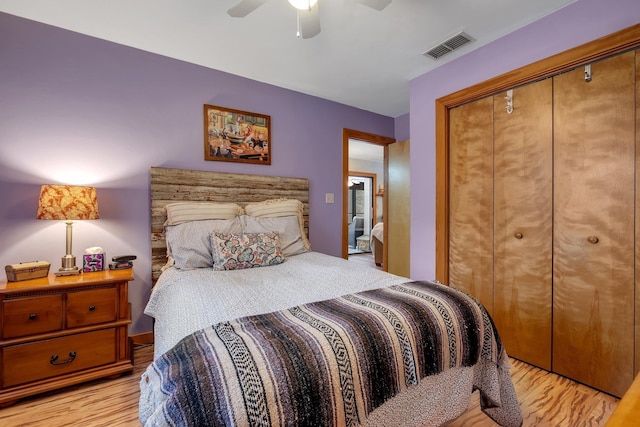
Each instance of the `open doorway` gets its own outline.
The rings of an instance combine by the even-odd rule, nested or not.
[[[369,223],[372,228],[386,220],[386,212],[388,208],[383,192],[387,180],[386,173],[387,168],[386,161],[387,146],[395,141],[395,139],[348,129],[343,129],[343,180],[344,184],[342,198],[343,211],[344,215],[342,233],[343,238],[342,251],[343,258],[362,260],[366,253],[349,256],[349,227],[354,217],[353,210],[349,211],[349,203],[353,203],[353,193],[349,194],[350,176],[363,176],[374,175],[376,179],[370,184],[372,191],[372,204]],[[360,157],[357,153],[359,148],[375,148],[379,153],[376,160],[379,164],[378,168],[372,171],[361,162],[354,160],[355,157]],[[375,256],[371,256],[369,261],[372,266],[385,269],[384,260],[386,256],[386,250],[383,246],[375,252],[380,259],[374,263]],[[381,240],[386,230],[378,228]],[[362,247],[366,247],[364,241],[368,239],[363,237],[360,240]],[[374,249],[369,238],[369,250]],[[365,234],[364,225],[361,233]],[[368,234],[371,235],[371,227]],[[357,247],[357,240],[354,245]]]
[[[363,253],[371,253],[370,239],[371,231],[377,221],[375,194],[376,184],[376,174],[350,171],[349,176],[347,216],[350,220],[348,227],[348,251],[349,255]]]

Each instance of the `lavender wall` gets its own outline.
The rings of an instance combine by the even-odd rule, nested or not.
[[[2,265],[37,259],[49,261],[56,270],[65,251],[63,222],[35,220],[39,188],[42,183],[64,183],[97,186],[101,220],[76,222],[74,226],[74,254],[79,257],[87,246],[102,246],[109,257],[115,254],[136,253],[135,280],[130,290],[134,321],[130,332],[138,333],[152,330],[151,319],[141,314],[150,291],[149,194],[149,167],[156,166],[310,178],[310,238],[314,250],[341,256],[341,205],[324,203],[324,193],[332,193],[341,201],[341,181],[342,129],[347,128],[388,136],[394,136],[394,119],[317,98],[85,36],[0,13],[0,226],[0,261]],[[272,166],[203,161],[202,106],[206,103],[270,115],[272,122]]]
[[[412,185],[411,196],[411,278],[435,278],[435,100],[444,96],[512,70],[596,39],[640,22],[640,5],[638,0],[579,0],[570,5],[502,38],[480,48],[411,81],[410,87],[411,181]]]
[[[408,113],[395,118],[395,125],[394,134],[395,132],[394,138],[398,141],[404,141],[410,139],[410,113]]]

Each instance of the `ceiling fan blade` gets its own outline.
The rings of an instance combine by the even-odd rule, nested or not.
[[[392,1],[393,0],[355,0],[364,5],[380,11],[387,7]]]
[[[312,38],[313,37],[320,33],[321,29],[320,25],[319,2],[318,2],[309,10],[299,10],[300,28],[301,37],[304,39]]]
[[[268,1],[266,0],[241,0],[237,5],[229,9],[227,12],[231,17],[243,17],[247,15]]]

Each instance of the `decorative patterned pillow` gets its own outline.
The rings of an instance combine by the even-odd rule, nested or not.
[[[235,203],[211,202],[175,202],[164,205],[164,209],[167,215],[167,219],[164,225],[175,225],[192,221],[222,219],[232,219],[238,215],[245,213],[241,206]]]
[[[165,233],[167,248],[167,255],[174,260],[174,266],[181,270],[189,270],[199,268],[208,268],[212,267],[212,252],[210,236],[211,232],[236,233],[241,233],[242,229],[238,217],[228,220],[221,220],[223,219],[193,221],[165,227]]]
[[[280,264],[285,260],[280,249],[279,242],[279,237],[277,232],[260,233],[223,233],[215,232],[211,234],[211,238],[213,257],[213,269],[217,271],[243,269],[265,266]]]
[[[311,247],[304,229],[303,206],[302,202],[296,199],[282,199],[272,199],[260,202],[252,203],[245,205],[244,210],[247,215],[259,218],[272,218],[279,217],[296,216],[298,220],[300,239],[309,252]]]

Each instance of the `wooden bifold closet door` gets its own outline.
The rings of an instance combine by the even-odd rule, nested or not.
[[[449,284],[474,296],[492,313],[493,301],[493,172],[493,131],[492,127],[493,103],[492,98],[485,98],[459,107],[451,111],[450,132],[450,203],[449,236],[450,242],[449,265]]]
[[[591,64],[591,81],[586,81],[584,67],[554,77],[554,185],[553,370],[559,373],[620,397],[631,383],[634,375],[634,314],[635,122],[635,52],[630,52]]]
[[[553,145],[552,125],[553,121],[552,79],[542,81],[514,89],[512,93],[513,110],[510,114],[506,108],[506,92],[494,96],[494,275],[495,279],[494,296],[494,320],[510,355],[548,370],[551,366],[552,255]]]
[[[631,51],[590,64],[590,79],[585,78],[584,66],[505,92],[466,103],[449,111],[448,172],[449,209],[448,214],[448,279],[450,285],[474,295],[491,313],[508,352],[512,356],[617,396],[624,394],[640,367],[640,355],[634,355],[636,348],[640,351],[640,320],[636,320],[636,306],[640,307],[640,296],[635,293],[636,240],[640,193],[640,174],[637,169],[636,139],[640,140],[640,92],[636,62],[640,63],[640,53]],[[505,97],[512,96],[513,112],[507,111]]]

